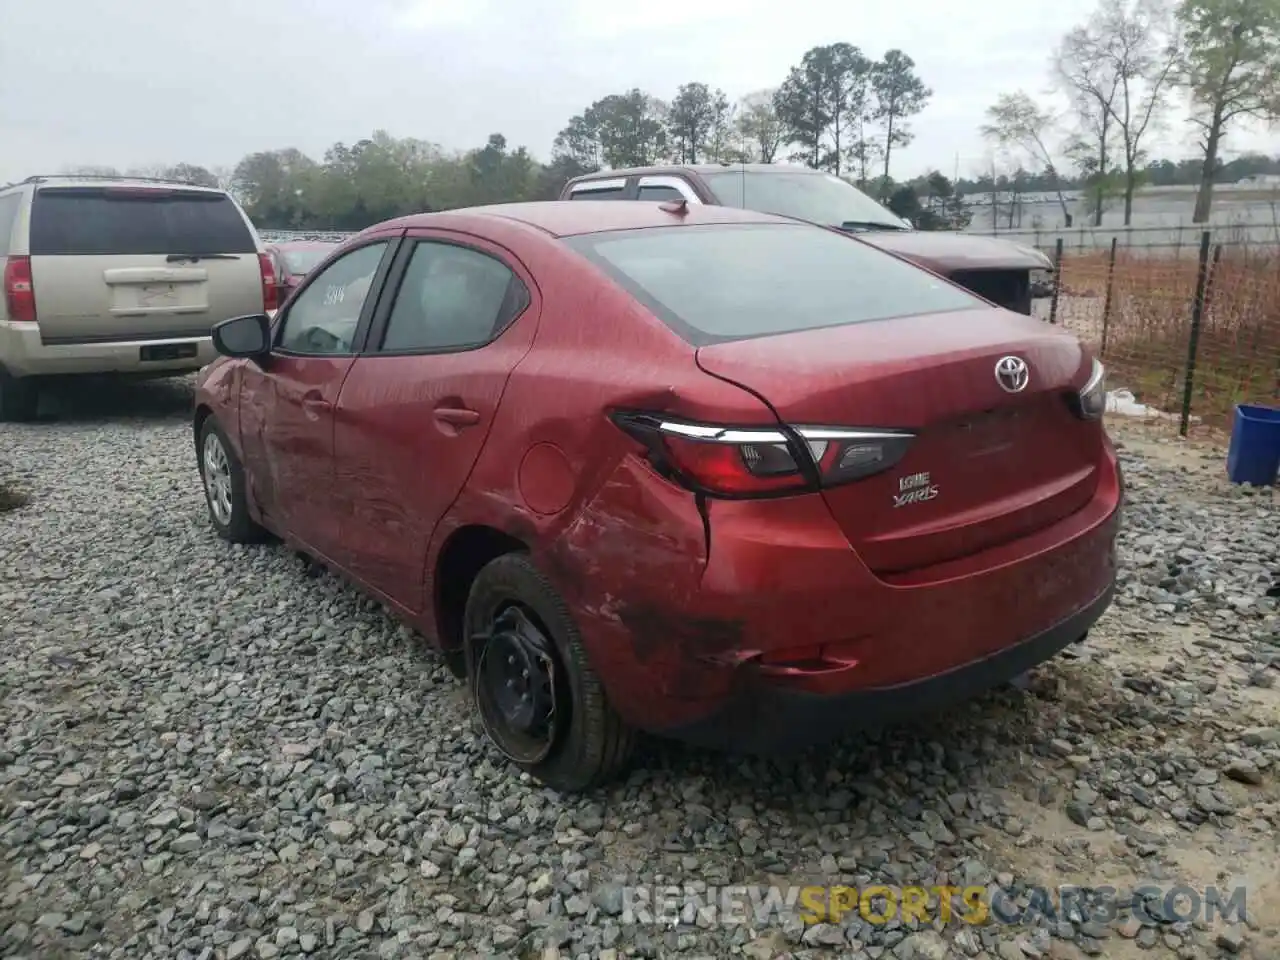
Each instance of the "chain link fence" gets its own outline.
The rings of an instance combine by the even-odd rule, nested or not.
[[[1270,404],[1280,403],[1280,242],[1257,231],[1201,230],[1193,234],[1160,228],[1158,239],[1143,229],[1112,232],[1101,247],[1098,230],[1057,236],[1051,246],[1040,245],[1057,263],[1054,296],[1038,308],[1044,318],[1065,327],[1093,347],[1109,369],[1109,389],[1132,392],[1131,413],[1175,428],[1184,436],[1194,430],[1211,432],[1229,428],[1235,404],[1243,402]]]

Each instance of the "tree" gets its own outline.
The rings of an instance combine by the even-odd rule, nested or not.
[[[179,163],[164,170],[162,176],[167,179],[182,181],[199,186],[217,188],[221,186],[219,178],[206,167],[184,163]]]
[[[784,140],[784,130],[774,105],[775,90],[761,90],[742,98],[737,115],[736,124],[738,134],[743,142],[744,160],[773,163]]]
[[[1071,226],[1072,218],[1049,143],[1056,125],[1056,117],[1040,107],[1022,90],[1009,94],[1003,94],[987,111],[988,122],[980,129],[985,138],[1007,149],[1015,148],[1023,151],[1044,167],[1059,201],[1066,226]]]
[[[1078,129],[1067,150],[1087,180],[1094,225],[1100,227],[1105,206],[1105,191],[1110,170],[1113,126],[1113,105],[1120,91],[1120,78],[1113,58],[1107,54],[1105,43],[1092,28],[1092,23],[1074,28],[1065,35],[1054,55],[1054,70],[1058,84],[1068,96],[1077,120]]]
[[[589,129],[595,129],[604,162],[608,167],[619,168],[652,165],[667,155],[667,134],[664,105],[636,87],[624,94],[609,95],[595,102],[583,115]]]
[[[717,119],[716,98],[724,99],[724,93],[717,90],[714,95],[705,83],[688,83],[680,86],[675,97],[671,102],[667,117],[667,133],[675,159],[682,163],[697,163],[710,138]]]
[[[713,120],[707,145],[706,156],[709,161],[718,163],[727,162],[732,159],[741,159],[741,151],[733,145],[733,135],[735,127],[736,105],[730,102],[726,94],[718,88],[714,93],[711,101]]]
[[[1144,137],[1162,112],[1180,53],[1167,0],[1104,0],[1086,23],[1067,34],[1057,59],[1058,72],[1076,101],[1078,110],[1098,141],[1098,162],[1093,172],[1099,190],[1106,184],[1110,170],[1107,136],[1114,128],[1124,160],[1124,224],[1131,224],[1134,193],[1140,179]],[[1095,204],[1095,222],[1100,222],[1101,200]]]
[[[869,80],[873,103],[870,115],[884,127],[884,180],[889,180],[891,155],[894,145],[906,146],[913,138],[905,120],[922,112],[932,92],[916,74],[914,61],[899,49],[888,50],[883,59],[871,67]]]
[[[573,117],[557,136],[553,145],[553,160],[565,160],[591,172],[599,169],[603,160],[598,128],[595,115],[587,111]]]
[[[844,42],[812,48],[804,54],[800,65],[793,67],[776,95],[775,108],[784,128],[787,141],[802,147],[796,157],[815,169],[827,169],[839,176],[849,156],[858,149],[854,136],[860,127],[859,121],[867,115],[869,79],[871,64],[858,48]]]
[[[1190,95],[1194,111],[1192,120],[1202,130],[1202,162],[1193,221],[1199,223],[1208,222],[1222,141],[1232,124],[1243,118],[1274,120],[1280,117],[1280,0],[1183,0],[1176,16],[1185,33],[1186,50],[1179,79]]]

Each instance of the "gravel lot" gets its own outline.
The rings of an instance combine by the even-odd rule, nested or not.
[[[313,575],[282,547],[233,548],[215,538],[205,520],[189,433],[190,384],[179,381],[64,397],[61,418],[32,426],[0,426],[0,476],[31,496],[28,506],[0,516],[0,640],[0,957],[60,957],[542,957],[979,957],[1280,956],[1280,616],[1268,594],[1280,573],[1280,514],[1272,493],[1233,489],[1222,480],[1221,454],[1150,439],[1119,426],[1130,484],[1121,597],[1090,640],[1035,673],[1026,689],[1000,691],[950,716],[780,766],[663,744],[645,745],[630,777],[606,794],[567,801],[516,777],[476,735],[456,681],[378,608],[329,575]],[[1248,886],[1248,924],[1059,922],[1003,927],[869,925],[851,913],[843,926],[640,926],[621,922],[622,884],[656,882],[1054,885],[1060,883]]]

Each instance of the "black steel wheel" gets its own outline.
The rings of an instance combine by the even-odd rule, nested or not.
[[[557,720],[565,714],[557,709],[557,667],[553,642],[521,606],[511,605],[498,612],[489,631],[473,639],[478,655],[474,696],[483,728],[500,751],[516,763],[535,764],[545,759],[553,749],[558,731]]]
[[[493,560],[482,569],[471,586],[464,619],[468,686],[485,735],[505,757],[546,785],[565,792],[587,790],[610,778],[626,764],[635,736],[609,704],[604,688],[591,668],[576,625],[563,599],[525,553],[510,553]]]

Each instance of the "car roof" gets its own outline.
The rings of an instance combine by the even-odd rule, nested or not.
[[[743,171],[751,173],[824,175],[825,171],[817,170],[805,166],[781,164],[747,163],[739,164],[717,163],[703,164],[673,164],[603,170],[573,178],[570,182],[574,183],[598,179],[608,179],[644,175],[677,175],[682,173],[705,174],[730,173]]]
[[[156,178],[121,176],[117,177],[78,175],[48,175],[28,178],[23,184],[33,184],[37,189],[70,187],[74,188],[95,187],[113,187],[122,186],[134,189],[149,189],[220,194],[226,194],[226,190],[216,187],[210,187],[179,181]]]
[[[395,226],[426,228],[438,225],[457,224],[460,218],[504,219],[519,222],[557,237],[564,237],[610,231],[669,226],[746,223],[792,224],[798,222],[785,217],[732,207],[690,204],[683,215],[664,208],[670,204],[639,201],[561,201],[557,200],[488,205],[405,217],[394,221]]]

